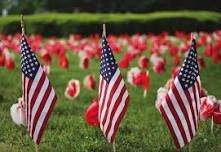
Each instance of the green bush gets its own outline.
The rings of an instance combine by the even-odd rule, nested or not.
[[[84,35],[88,35],[94,33],[101,33],[102,27],[102,23],[107,23],[107,32],[116,34],[125,33],[131,34],[136,32],[145,33],[151,32],[155,33],[159,33],[165,31],[170,33],[174,33],[175,31],[180,30],[188,32],[195,31],[207,31],[209,32],[219,28],[221,28],[221,13],[202,11],[193,12],[191,11],[177,11],[175,12],[159,12],[143,14],[91,14],[87,13],[69,14],[61,14],[55,13],[43,14],[29,15],[25,16],[25,23],[26,33],[31,34],[37,33],[46,36],[67,36],[72,33],[80,33]],[[0,32],[7,34],[12,34],[20,31],[20,16],[9,16],[7,17],[0,17]]]

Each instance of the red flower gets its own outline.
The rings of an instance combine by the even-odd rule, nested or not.
[[[49,55],[48,51],[44,50],[42,51],[41,51],[40,55],[43,61],[47,64],[51,64],[52,62],[52,58],[50,54]]]
[[[98,100],[96,99],[94,99],[91,104],[87,109],[85,115],[85,120],[87,124],[95,127],[99,127],[98,112],[99,107]]]
[[[210,57],[212,55],[213,47],[211,43],[209,44],[208,44],[206,48],[204,53],[206,57]]]
[[[179,65],[181,60],[179,55],[176,55],[174,58],[173,63],[174,68],[175,67]]]
[[[178,67],[174,68],[171,72],[171,75],[174,80],[175,78],[178,74],[180,70],[180,67]]]
[[[198,62],[200,66],[200,68],[205,68],[205,62],[203,57],[202,56],[198,56]]]
[[[12,70],[15,68],[15,64],[13,60],[11,59],[13,58],[9,58],[5,60],[5,65],[4,65],[7,69]]]
[[[0,66],[4,66],[5,62],[5,57],[2,55],[0,55]]]
[[[149,61],[147,57],[143,55],[139,58],[138,63],[141,68],[148,68],[149,66]]]
[[[178,48],[174,47],[170,47],[169,52],[171,56],[173,56],[177,55],[178,52]]]
[[[219,100],[216,105],[213,113],[213,119],[214,123],[219,124],[221,124],[221,100]]]
[[[63,68],[67,69],[69,66],[69,62],[66,56],[62,55],[64,56],[59,57],[59,65]]]
[[[121,60],[121,62],[120,60],[118,64],[120,68],[128,68],[129,64],[129,61],[124,59]]]

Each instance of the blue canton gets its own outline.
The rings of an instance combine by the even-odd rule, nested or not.
[[[193,40],[190,48],[189,51],[188,55],[184,61],[184,62],[181,68],[179,73],[178,78],[180,82],[182,87],[184,90],[189,88],[192,87],[195,82],[197,77],[199,74],[199,69],[197,61],[197,53],[195,45],[195,40]]]
[[[40,66],[40,65],[37,59],[32,50],[29,46],[27,42],[25,37],[23,36],[22,35],[21,48],[21,69],[22,71],[25,76],[31,79],[34,79],[37,72]]]
[[[108,44],[105,37],[103,37],[102,40],[102,48],[101,59],[100,68],[100,72],[103,78],[104,79],[105,79],[108,84],[110,82],[118,67],[115,60],[112,52],[111,49]]]

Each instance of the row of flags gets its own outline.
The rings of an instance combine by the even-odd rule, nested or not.
[[[188,55],[185,60],[179,73],[176,78],[165,99],[160,104],[160,111],[168,126],[177,148],[180,148],[191,141],[191,140],[196,134],[199,121],[199,106],[200,102],[199,93],[200,87],[199,68],[197,62],[197,56],[195,40],[193,38]],[[52,86],[32,50],[27,42],[24,34],[22,34],[21,49],[21,58],[22,80],[23,99],[26,115],[25,114],[26,122],[26,126],[31,137],[36,144],[39,144],[51,113],[55,105],[57,98],[56,94]],[[111,49],[107,41],[105,36],[102,37],[102,47],[100,65],[99,96],[98,117],[100,128],[109,143],[113,144],[115,139],[116,134],[120,124],[126,112],[130,98],[125,84]]]

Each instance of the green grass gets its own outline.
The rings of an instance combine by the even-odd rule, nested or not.
[[[99,63],[98,59],[92,60],[89,70],[82,70],[78,68],[79,58],[69,53],[70,68],[67,70],[62,69],[57,66],[57,59],[52,63],[52,70],[49,76],[58,96],[58,100],[54,110],[50,118],[40,145],[40,152],[51,152],[55,151],[62,152],[70,151],[79,152],[103,152],[112,151],[112,147],[107,142],[99,128],[94,128],[86,125],[84,118],[85,111],[94,97],[97,95],[97,91],[88,91],[81,86],[81,91],[79,97],[74,101],[70,101],[64,97],[64,92],[67,82],[72,78],[80,79],[81,81],[86,74],[95,73],[98,79],[98,69]],[[171,69],[171,61],[169,61],[166,73],[161,75],[155,75],[151,69],[150,71],[151,87],[147,94],[146,99],[143,98],[143,92],[142,88],[133,87],[126,82],[131,98],[129,106],[124,119],[121,124],[116,137],[116,148],[118,152],[170,152],[176,150],[168,129],[163,119],[155,107],[155,102],[156,92],[159,87],[164,85],[167,80],[170,77],[169,72]],[[25,128],[15,125],[12,121],[10,115],[10,109],[11,105],[17,102],[17,98],[22,95],[21,84],[21,73],[19,65],[19,56],[16,54],[16,69],[12,71],[0,68],[0,152],[19,152],[34,151],[34,145]],[[201,122],[198,134],[193,140],[192,147],[192,152],[221,152],[221,125],[214,125],[214,136],[210,132],[210,119],[206,122]],[[201,70],[201,78],[203,86],[208,90],[209,94],[212,94],[221,100],[221,64],[215,66],[210,59],[206,59],[206,69]],[[126,70],[121,69],[124,78],[126,81]],[[187,145],[181,151],[186,152],[189,150]],[[136,66],[137,62],[133,62],[131,66]],[[117,56],[118,61],[122,56]],[[201,53],[202,49],[197,52]]]

